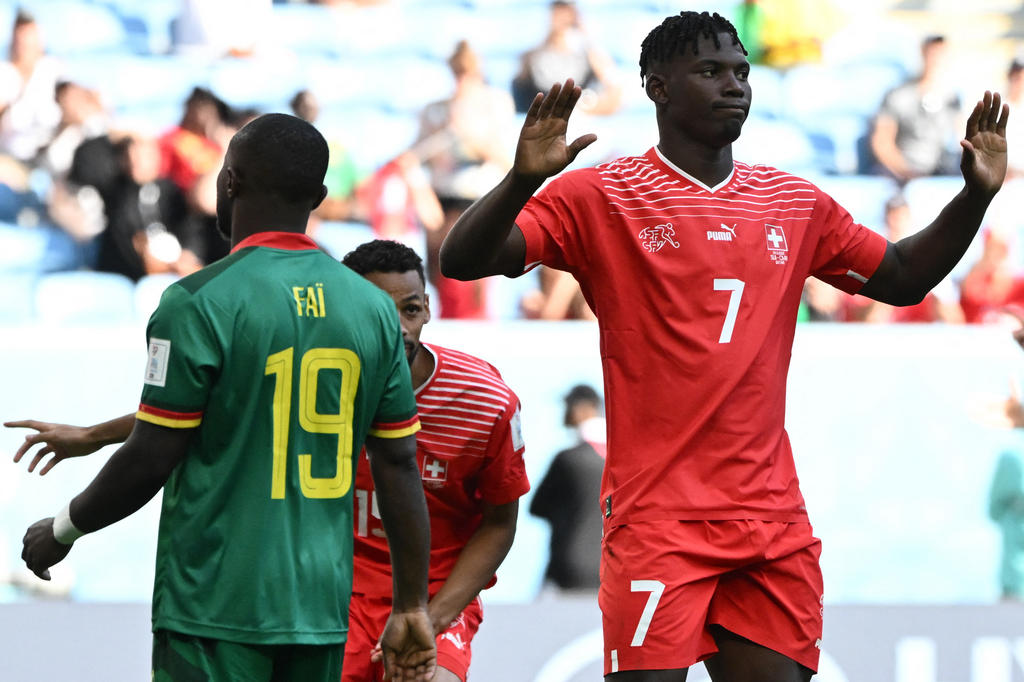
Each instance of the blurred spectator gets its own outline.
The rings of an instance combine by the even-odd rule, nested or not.
[[[244,57],[254,53],[268,30],[271,30],[271,0],[218,0],[214,2],[207,0],[182,0],[180,12],[174,24],[174,37],[175,49],[180,52],[196,53],[219,57],[229,56]]]
[[[742,15],[746,18],[745,31],[757,41],[752,47],[758,55],[760,63],[777,68],[787,68],[804,63],[816,63],[821,61],[824,41],[839,27],[839,15],[832,3],[825,0],[759,0],[742,4],[754,6],[758,9],[745,9]],[[744,43],[749,52],[751,47]]]
[[[748,60],[752,63],[761,63],[763,59],[763,35],[765,16],[765,11],[761,0],[742,0],[734,9],[730,19],[737,31],[737,35],[747,51]]]
[[[578,444],[556,454],[531,501],[530,513],[548,521],[551,525],[550,556],[545,575],[546,581],[563,590],[598,589],[603,516],[600,499],[600,486],[606,450],[606,426],[603,414],[603,402],[597,392],[589,385],[577,385],[566,395],[564,424],[577,432]]]
[[[989,516],[998,525],[1002,538],[1002,545],[999,577],[1002,600],[1024,601],[1024,450],[1019,443],[1014,447],[1006,448],[999,457],[989,492]],[[1011,381],[1011,396],[1006,400],[1005,413],[1014,432],[1019,440],[1020,429],[1024,428],[1024,409],[1015,383]],[[1024,347],[1024,327],[1014,332],[1015,340]]]
[[[585,90],[577,110],[596,115],[612,114],[620,108],[622,91],[613,61],[590,40],[583,29],[576,3],[571,0],[553,0],[550,4],[550,29],[542,44],[523,54],[520,72],[513,81],[512,88],[516,109],[520,113],[526,113],[537,92],[547,92],[554,83],[561,83],[570,77]]]
[[[843,309],[844,305],[842,292],[814,277],[809,277],[804,283],[800,307],[798,313],[798,322],[824,322],[841,321],[844,314]]]
[[[926,323],[930,322],[961,323],[965,321],[954,281],[948,276],[927,295],[921,303],[912,306],[894,307],[860,295],[845,296],[844,319],[850,321],[876,323]],[[887,240],[894,243],[914,233],[910,208],[904,196],[900,192],[888,200],[885,207],[885,223]]]
[[[358,219],[364,216],[355,200],[356,187],[361,179],[357,164],[345,146],[337,140],[329,139],[329,162],[324,182],[327,189],[327,196],[313,214],[316,218],[329,221],[346,221]],[[320,111],[319,101],[310,90],[298,91],[289,103],[294,115],[312,124],[318,119]]]
[[[217,168],[223,153],[223,140],[230,137],[228,126],[231,114],[230,107],[207,88],[195,87],[185,102],[182,118],[178,125],[165,132],[159,139],[162,156],[162,171],[186,194],[190,193],[199,177]]]
[[[1024,306],[1024,275],[1010,257],[1013,236],[1006,230],[988,228],[983,231],[983,251],[978,261],[970,268],[961,285],[961,303],[966,323],[991,323],[1000,321],[1006,314],[1006,308]]]
[[[0,63],[0,146],[0,152],[7,154],[22,162],[32,163],[41,149],[50,142],[61,119],[61,113],[54,96],[61,69],[60,65],[53,57],[46,55],[40,28],[32,16],[20,9],[15,16],[9,51],[9,61]]]
[[[174,182],[161,175],[161,154],[157,142],[151,139],[138,137],[125,139],[118,146],[123,169],[106,203],[107,226],[101,235],[97,266],[97,270],[121,273],[135,280],[149,274],[166,273],[186,275],[200,268],[202,264],[196,252],[202,248],[196,245],[196,226],[189,213],[184,195]]]
[[[506,143],[515,130],[515,115],[512,101],[508,93],[487,85],[479,56],[466,41],[460,41],[448,62],[455,80],[455,90],[449,98],[426,105],[420,116],[420,132],[411,152],[422,161],[430,175],[430,182],[444,212],[441,228],[427,231],[427,270],[429,279],[437,291],[441,318],[477,319],[487,317],[487,280],[461,282],[443,277],[440,273],[438,255],[441,243],[448,231],[464,210],[498,182],[511,166]]]
[[[57,84],[55,91],[55,98],[61,114],[60,122],[55,135],[44,151],[41,165],[55,177],[64,177],[71,167],[75,152],[80,144],[85,141],[107,133],[110,127],[111,117],[102,104],[98,92],[72,82],[64,81]]]
[[[584,297],[578,283],[570,273],[540,266],[536,268],[540,287],[536,290],[524,295],[521,305],[523,314],[528,319],[554,320],[597,320]]]
[[[1011,110],[1015,115],[1010,118],[1007,125],[1008,164],[1008,179],[1024,177],[1024,122],[1019,119],[1024,110],[1024,56],[1013,59],[1008,69],[1007,84],[1004,101],[1009,104]]]
[[[413,245],[426,228],[428,235],[439,231],[444,223],[444,213],[437,196],[431,186],[427,175],[414,153],[406,152],[381,167],[357,187],[356,194],[360,215],[365,215],[375,234],[381,238],[394,240]],[[427,271],[432,282],[436,281],[437,271]]]
[[[871,151],[880,167],[879,172],[889,174],[901,183],[920,176],[957,173],[959,158],[957,143],[959,111],[961,107],[959,97],[946,80],[945,60],[947,55],[946,39],[942,36],[934,35],[926,38],[921,46],[922,69],[919,75],[898,86],[887,93],[876,116],[870,138]]]

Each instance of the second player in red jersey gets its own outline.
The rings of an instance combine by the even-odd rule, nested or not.
[[[471,642],[483,617],[478,592],[494,583],[494,572],[504,558],[514,538],[519,498],[529,490],[523,458],[524,446],[520,432],[518,399],[491,364],[466,353],[418,341],[420,330],[429,317],[429,302],[425,294],[421,260],[411,249],[396,242],[379,240],[362,245],[346,256],[343,262],[393,296],[402,322],[421,427],[417,437],[417,458],[431,521],[431,548],[428,609],[437,632],[438,654],[437,681],[465,680],[471,657]],[[346,682],[380,681],[383,668],[370,658],[391,608],[392,580],[387,542],[377,512],[376,495],[367,460],[359,458],[355,487],[355,559],[353,595],[342,679]]]

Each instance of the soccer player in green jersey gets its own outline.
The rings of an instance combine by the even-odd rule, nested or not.
[[[56,515],[33,524],[25,534],[23,558],[35,575],[48,580],[48,568],[66,557],[75,539],[131,515],[163,488],[153,600],[153,680],[340,680],[352,570],[352,459],[366,443],[394,564],[394,608],[381,641],[392,680],[429,680],[436,658],[433,632],[426,609],[429,526],[415,455],[416,407],[398,319],[390,297],[322,252],[304,233],[309,214],[323,198],[328,151],[322,136],[310,125],[294,117],[274,113],[255,119],[232,138],[218,180],[218,225],[232,239],[232,254],[167,289],[147,328],[149,351],[141,403],[130,435],[89,486]]]

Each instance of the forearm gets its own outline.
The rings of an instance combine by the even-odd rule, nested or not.
[[[429,612],[436,631],[440,632],[450,624],[462,611],[488,584],[510,549],[515,535],[515,524],[510,527],[496,525],[483,525],[473,535],[462,551],[451,573],[441,588],[430,601]]]
[[[993,196],[980,196],[965,187],[947,205],[927,228],[898,242],[895,247],[903,270],[903,291],[912,303],[922,300],[927,293],[944,279],[961,259],[975,237]]]
[[[510,254],[505,247],[518,215],[527,202],[543,183],[543,178],[523,177],[511,170],[498,185],[467,209],[460,217],[444,240],[440,252],[441,271],[447,277],[462,280],[469,280],[491,275],[502,274],[512,276],[521,274],[523,254]]]
[[[378,497],[381,517],[390,550],[393,579],[393,607],[395,611],[406,611],[426,605],[430,539],[428,515],[420,477],[414,458],[397,461],[386,460],[381,457],[371,457],[371,471]]]
[[[90,442],[98,447],[97,448],[116,443],[123,443],[130,435],[135,423],[135,412],[87,428],[87,436]]]
[[[84,532],[93,532],[123,519],[137,511],[156,495],[166,481],[172,469],[152,466],[152,461],[137,443],[126,443],[114,453],[87,488],[71,501],[70,512],[71,520],[78,529]]]

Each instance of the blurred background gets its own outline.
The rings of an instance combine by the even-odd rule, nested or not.
[[[586,89],[569,134],[598,133],[574,168],[645,151],[657,141],[654,113],[639,79],[639,44],[650,29],[679,9],[715,10],[734,22],[750,54],[753,107],[734,156],[805,176],[831,194],[860,222],[895,240],[925,226],[960,188],[958,144],[968,112],[986,89],[999,90],[1010,104],[1010,175],[972,248],[952,274],[918,307],[895,309],[807,282],[790,377],[788,425],[812,522],[824,545],[826,628],[839,633],[819,680],[1024,681],[1024,437],[1024,414],[1016,397],[1024,354],[1012,338],[1024,314],[1024,4],[1018,0],[712,0],[693,6],[657,0],[405,0],[298,2],[259,0],[27,0],[0,6],[0,222],[0,416],[89,424],[129,412],[137,405],[145,350],[144,325],[167,284],[221,257],[228,249],[214,229],[214,180],[232,132],[261,112],[290,112],[314,122],[331,144],[327,200],[310,221],[309,233],[335,257],[378,236],[401,240],[425,257],[434,316],[422,339],[472,352],[495,364],[522,400],[528,471],[536,491],[558,452],[594,435],[564,419],[570,389],[582,384],[603,395],[595,322],[572,279],[542,268],[520,278],[454,283],[437,272],[437,249],[457,215],[508,171],[525,108],[535,92],[571,75]],[[81,623],[101,637],[127,622],[138,647],[119,649],[130,665],[148,665],[147,630],[158,501],[114,528],[87,539],[44,586],[22,567],[20,539],[27,524],[52,513],[89,481],[112,449],[63,464],[42,479],[9,462],[0,478],[0,635],[0,655],[16,668],[0,679],[46,679],[26,647],[31,623]],[[489,610],[474,665],[479,679],[595,680],[593,628],[599,627],[590,585],[562,587],[546,581],[549,521],[530,513],[533,491],[522,500],[518,539],[485,600]],[[527,666],[504,642],[532,637],[539,662],[520,678],[503,674]],[[13,455],[24,433],[3,430],[0,451]]]

